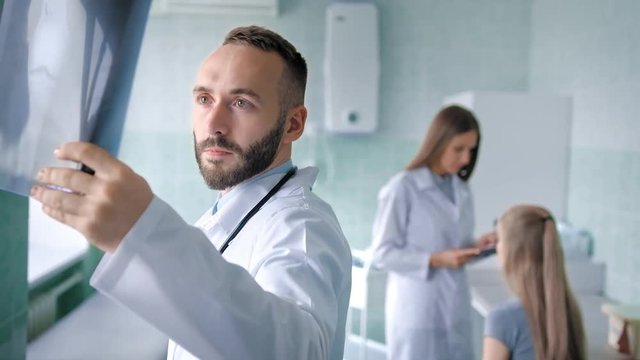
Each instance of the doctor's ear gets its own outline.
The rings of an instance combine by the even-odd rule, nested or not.
[[[286,117],[285,124],[285,128],[283,136],[283,140],[284,144],[289,144],[301,137],[303,133],[305,127],[307,115],[307,108],[303,105],[299,105],[289,110]]]

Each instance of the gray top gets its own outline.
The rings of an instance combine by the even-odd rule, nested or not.
[[[512,299],[499,305],[491,310],[485,322],[485,336],[493,337],[503,343],[510,351],[512,360],[535,360],[535,355],[531,337],[526,313],[521,303],[517,299]]]
[[[452,203],[455,203],[453,186],[452,181],[452,175],[447,175],[441,176],[433,173],[434,180],[438,187],[447,197]]]

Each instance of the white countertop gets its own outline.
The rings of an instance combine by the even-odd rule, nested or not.
[[[57,359],[144,359],[157,360],[166,359],[166,354],[168,338],[129,310],[110,300],[103,295],[97,293],[85,301],[76,309],[60,320],[52,327],[27,345],[26,360]]]

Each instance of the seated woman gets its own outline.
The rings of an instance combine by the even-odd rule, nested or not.
[[[492,310],[486,319],[483,355],[483,359],[500,360],[498,359],[575,360],[586,359],[586,343],[580,311],[568,283],[565,272],[563,255],[554,220],[549,211],[540,207],[529,205],[519,205],[509,209],[500,218],[497,224],[497,256],[508,286],[517,297]]]

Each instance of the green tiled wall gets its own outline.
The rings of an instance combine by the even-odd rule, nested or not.
[[[576,224],[590,229],[596,240],[594,249],[596,258],[603,260],[607,263],[606,293],[623,301],[640,301],[640,213],[640,152],[582,148],[573,148],[570,185],[569,210],[571,220]]]
[[[640,133],[638,93],[640,95],[640,28],[636,24],[640,14],[640,2],[633,0],[622,0],[605,2],[597,0],[570,0],[564,1],[543,0],[533,2],[530,85],[533,91],[570,95],[573,100],[573,116],[568,216],[570,221],[591,231],[595,241],[595,256],[606,263],[606,294],[617,301],[640,303],[640,262],[638,258],[640,247],[640,146],[638,140]]]
[[[6,192],[0,190],[0,337],[0,358],[15,359],[24,358],[26,341],[27,286],[27,248],[28,226],[28,203],[26,198]]]

